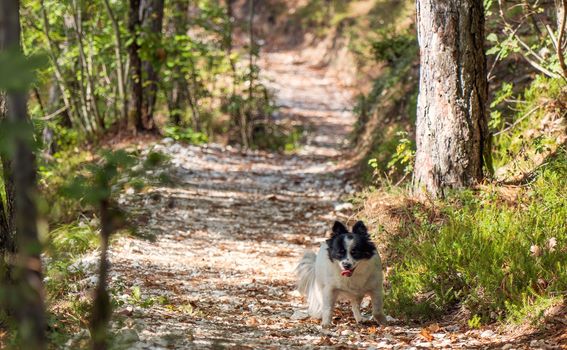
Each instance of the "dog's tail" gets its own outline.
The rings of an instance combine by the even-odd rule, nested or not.
[[[308,307],[310,316],[316,318],[321,318],[322,306],[321,294],[318,286],[316,282],[316,270],[315,266],[316,262],[316,254],[311,251],[307,251],[299,263],[296,269],[298,280],[298,289],[301,294],[305,296],[308,303]]]

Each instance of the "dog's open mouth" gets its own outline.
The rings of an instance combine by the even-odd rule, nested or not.
[[[342,276],[351,277],[353,273],[354,269],[343,269],[341,272],[341,274]]]

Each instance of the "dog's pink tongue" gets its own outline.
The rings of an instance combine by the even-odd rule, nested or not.
[[[352,270],[342,270],[341,273],[342,276],[351,277],[353,272]]]

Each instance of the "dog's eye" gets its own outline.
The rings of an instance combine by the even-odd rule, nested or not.
[[[354,259],[360,260],[361,259],[368,259],[372,257],[372,254],[373,253],[362,250],[353,250],[351,253]]]

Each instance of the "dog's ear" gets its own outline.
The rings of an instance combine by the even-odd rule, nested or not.
[[[348,234],[348,230],[345,225],[338,221],[335,221],[335,222],[332,229],[333,233],[332,237],[340,234]]]
[[[356,234],[363,236],[368,236],[368,230],[367,228],[362,221],[359,221],[355,223],[352,229],[353,233]]]

